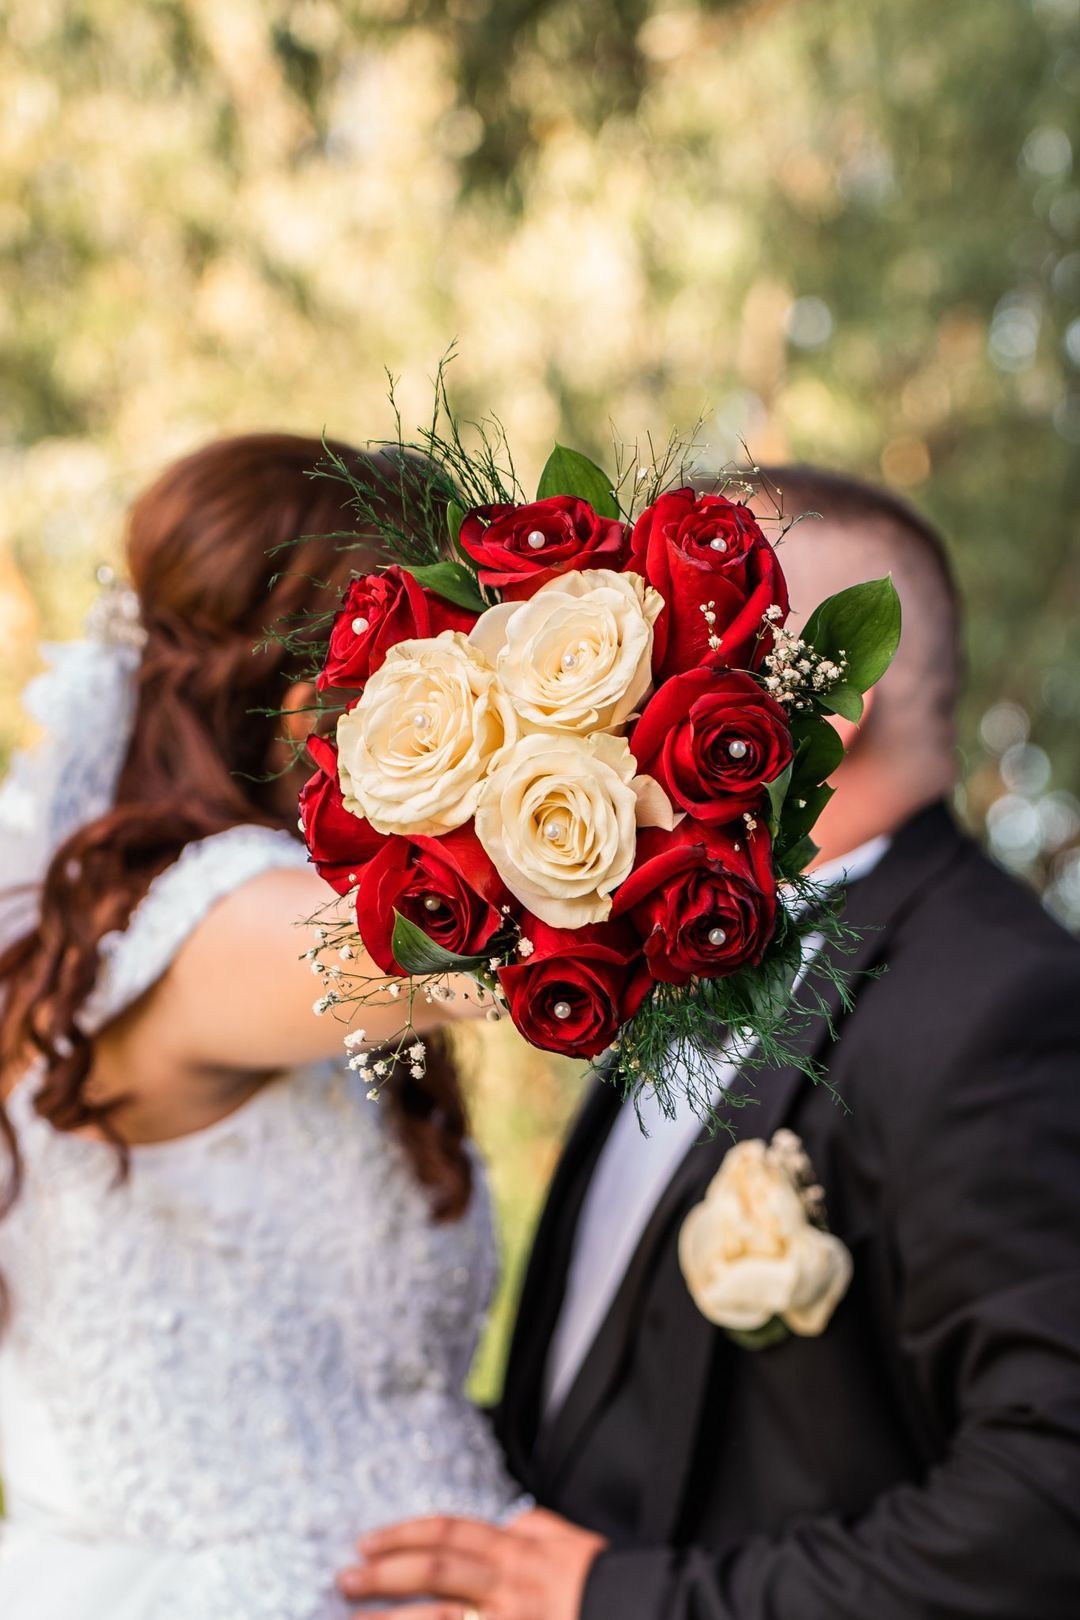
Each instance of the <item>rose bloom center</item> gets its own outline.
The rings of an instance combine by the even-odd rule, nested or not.
[[[445,745],[448,732],[454,728],[455,720],[453,697],[440,683],[421,680],[414,682],[395,705],[386,741],[386,752],[402,761],[416,760],[417,756],[435,754]]]
[[[589,623],[579,613],[566,620],[554,619],[537,638],[532,661],[534,671],[546,696],[557,702],[566,693],[606,674],[617,660],[620,648],[618,629],[611,614],[605,613]]]
[[[568,867],[578,874],[603,854],[613,829],[608,825],[611,816],[603,802],[595,802],[572,785],[553,791],[549,783],[537,783],[527,795],[524,808],[536,830],[545,863]]]
[[[701,741],[701,753],[713,769],[719,773],[730,772],[735,768],[748,774],[755,770],[760,752],[753,737],[746,729],[719,728],[711,731],[707,730]]]

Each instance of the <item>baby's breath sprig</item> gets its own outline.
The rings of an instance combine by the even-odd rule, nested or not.
[[[842,649],[836,660],[820,654],[804,639],[777,622],[783,614],[781,608],[775,603],[765,610],[764,618],[771,628],[774,645],[763,661],[765,687],[775,699],[797,713],[812,709],[814,697],[824,694],[844,680],[847,669],[846,655]]]
[[[717,617],[715,600],[710,600],[701,605],[700,611],[702,612],[708,633],[707,639],[709,648],[713,651],[717,651],[721,645],[721,640],[715,629]]]
[[[354,922],[356,889],[346,895],[350,915],[342,915],[342,901],[333,899],[306,923],[313,942],[303,954],[323,989],[312,1008],[318,1017],[332,1016],[344,1025],[343,1042],[347,1067],[369,1086],[368,1098],[377,1100],[383,1088],[402,1067],[417,1081],[426,1074],[426,1047],[415,1026],[414,1011],[418,1001],[430,1005],[474,998],[490,1018],[502,1018],[507,1003],[494,973],[505,963],[502,957],[494,958],[484,980],[465,988],[452,985],[448,973],[399,978],[371,971]],[[399,1029],[375,1046],[366,1029],[351,1023],[364,1007],[384,1007],[399,1001],[404,1015]],[[504,959],[513,960],[511,950]]]

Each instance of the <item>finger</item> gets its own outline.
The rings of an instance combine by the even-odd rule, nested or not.
[[[340,1588],[348,1598],[417,1597],[456,1598],[467,1604],[481,1600],[493,1589],[498,1573],[488,1562],[450,1551],[425,1551],[411,1550],[368,1559],[363,1565],[343,1572],[339,1578]]]
[[[446,1603],[418,1605],[411,1603],[403,1607],[397,1606],[375,1610],[365,1607],[364,1611],[355,1611],[352,1620],[383,1620],[463,1620],[466,1612],[460,1603]]]
[[[372,1532],[359,1539],[358,1548],[365,1558],[391,1552],[421,1549],[451,1549],[482,1558],[492,1558],[505,1532],[487,1522],[444,1515],[407,1521]]]
[[[531,1508],[509,1522],[508,1527],[512,1534],[538,1540],[549,1540],[556,1537],[563,1537],[575,1527],[562,1517],[540,1508]]]

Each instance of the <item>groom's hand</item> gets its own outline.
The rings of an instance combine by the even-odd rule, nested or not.
[[[348,1598],[374,1605],[389,1599],[377,1612],[393,1620],[461,1620],[472,1611],[485,1620],[579,1620],[584,1589],[593,1562],[606,1545],[603,1539],[542,1510],[522,1514],[508,1530],[473,1520],[444,1517],[411,1521],[367,1536],[358,1543],[363,1563],[340,1573],[339,1586]],[[401,1607],[392,1600],[430,1598],[427,1604]]]

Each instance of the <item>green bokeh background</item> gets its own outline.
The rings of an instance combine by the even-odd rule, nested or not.
[[[24,736],[15,697],[42,637],[72,634],[91,594],[94,564],[115,553],[124,503],[169,457],[222,430],[275,425],[363,440],[389,429],[383,366],[398,374],[406,422],[426,414],[433,366],[452,338],[460,343],[452,384],[460,410],[498,412],[530,479],[556,434],[607,460],[613,431],[629,440],[704,418],[702,459],[810,457],[880,479],[908,493],[944,527],[969,605],[970,692],[964,719],[964,809],[1004,860],[1037,878],[1060,915],[1080,922],[1080,125],[1080,0],[812,0],[431,0],[6,0],[0,30],[0,751]],[[494,1153],[512,1279],[577,1079],[492,1031],[478,1067],[478,1132]],[[502,1336],[497,1329],[478,1378],[490,1390]]]

